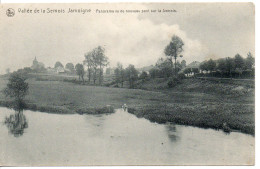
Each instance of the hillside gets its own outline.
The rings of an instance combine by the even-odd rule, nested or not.
[[[189,125],[207,128],[223,129],[223,124],[233,130],[238,130],[247,133],[254,134],[254,81],[220,80],[185,79],[179,84],[173,88],[169,89],[167,85],[167,80],[161,79],[139,80],[136,84],[136,89],[129,89],[126,81],[124,85],[126,88],[105,87],[99,86],[77,84],[69,82],[64,82],[64,80],[47,79],[43,80],[36,77],[28,79],[29,85],[29,94],[26,98],[28,109],[54,113],[92,113],[107,105],[111,105],[115,108],[119,108],[126,103],[129,108],[129,113],[132,113],[139,117],[143,117],[151,121],[159,123],[173,122],[179,124]],[[5,106],[9,103],[1,92],[0,95],[0,105]],[[0,78],[0,91],[6,86],[7,78]]]

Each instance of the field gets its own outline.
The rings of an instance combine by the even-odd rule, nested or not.
[[[139,117],[143,117],[151,121],[160,123],[171,122],[179,124],[189,125],[207,128],[211,128],[229,130],[236,130],[254,135],[254,82],[213,81],[197,79],[186,79],[179,85],[172,89],[167,89],[165,80],[161,79],[154,79],[146,81],[138,85],[138,89],[114,88],[110,87],[92,86],[82,85],[60,81],[45,81],[33,78],[28,79],[29,87],[29,94],[26,98],[28,109],[54,113],[90,113],[94,111],[99,110],[109,105],[115,108],[120,108],[123,104],[127,104],[129,108],[129,112],[134,114]],[[7,82],[7,78],[0,78],[0,91],[4,88]],[[8,102],[1,92],[0,97],[0,104],[4,106]]]
[[[160,98],[165,98],[164,94],[157,92],[146,91],[137,89],[111,88],[107,87],[93,86],[80,85],[61,81],[37,81],[33,79],[28,79],[29,87],[29,94],[26,98],[26,101],[29,107],[35,107],[36,110],[41,110],[49,112],[53,111],[57,113],[87,113],[92,110],[96,108],[101,108],[109,105],[115,108],[120,108],[124,104],[131,106],[136,106],[147,105],[151,104],[158,103]],[[0,81],[0,91],[6,86],[7,80],[2,78]],[[6,99],[1,92],[0,97],[0,101],[4,102]],[[158,98],[157,100],[150,99],[155,97]]]

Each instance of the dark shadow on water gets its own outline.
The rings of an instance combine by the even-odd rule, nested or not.
[[[168,138],[169,138],[171,142],[176,142],[181,138],[177,135],[176,126],[173,124],[168,124],[166,125],[165,125],[168,136]]]
[[[7,127],[10,133],[14,135],[16,137],[22,136],[24,132],[24,129],[28,128],[28,123],[26,117],[23,113],[23,111],[25,107],[25,103],[22,101],[16,101],[12,103],[12,107],[11,107],[15,112],[15,114],[12,114],[8,117],[6,117],[4,123]]]
[[[22,136],[24,132],[24,129],[27,128],[28,128],[28,123],[26,119],[25,115],[23,115],[23,112],[15,112],[15,114],[9,115],[11,116],[5,118],[5,122],[4,123],[7,127],[10,133],[14,135],[16,137]]]

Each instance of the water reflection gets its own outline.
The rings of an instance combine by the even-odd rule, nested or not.
[[[87,115],[82,116],[77,114],[67,115],[53,114],[28,111],[21,113],[16,112],[16,117],[14,112],[0,107],[0,121],[4,122],[6,116],[12,120],[9,120],[10,129],[15,133],[24,133],[23,136],[14,139],[13,133],[9,138],[6,125],[0,125],[0,162],[9,165],[24,165],[29,164],[34,166],[50,164],[55,165],[92,165],[96,164],[103,165],[199,165],[205,164],[218,165],[245,165],[254,162],[254,137],[244,134],[233,132],[229,135],[225,135],[222,131],[170,124],[163,124],[151,123],[147,120],[143,118],[137,118],[135,115],[119,110],[110,115]],[[27,120],[29,121],[30,128],[25,129]],[[6,158],[1,158],[1,154],[4,154]],[[14,117],[9,117],[11,113]],[[26,119],[22,115],[26,115]]]
[[[177,134],[176,130],[176,126],[174,124],[170,123],[168,124],[166,124],[166,130],[168,135],[168,139],[169,138],[171,142],[175,142],[179,140],[179,136]]]
[[[6,117],[4,123],[7,127],[10,133],[14,135],[16,137],[22,136],[25,128],[28,128],[28,123],[26,119],[26,117],[23,113],[23,111],[25,107],[25,103],[22,101],[14,101],[11,106],[12,109],[15,110],[15,114],[12,114],[8,117]]]
[[[22,113],[24,112],[17,112],[14,114],[10,115],[10,116],[5,118],[5,122],[4,123],[7,127],[10,133],[14,135],[16,137],[22,136],[24,132],[24,129],[27,128],[28,128],[28,123],[24,114]]]

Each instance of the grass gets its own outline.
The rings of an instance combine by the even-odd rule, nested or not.
[[[167,81],[160,79],[152,79],[138,87],[147,90],[152,90],[159,91],[168,95],[168,97],[162,103],[154,105],[139,107],[131,107],[129,111],[139,117],[143,117],[151,121],[160,123],[173,122],[178,124],[189,125],[206,128],[222,129],[228,131],[227,129],[234,130],[254,135],[255,131],[255,120],[254,111],[255,113],[254,104],[255,100],[254,95],[254,81],[245,81],[221,80],[222,79],[214,80],[203,80],[190,78],[192,79],[184,79],[181,84],[171,89],[167,88]],[[172,99],[172,103],[167,102]]]
[[[196,79],[186,79],[179,85],[172,89],[167,88],[167,82],[163,79],[152,79],[139,84],[138,89],[117,88],[96,86],[89,86],[70,83],[62,81],[38,81],[31,78],[28,80],[29,86],[29,94],[26,99],[28,109],[46,112],[59,113],[77,113],[81,114],[86,113],[92,114],[111,113],[117,108],[121,108],[122,105],[126,103],[129,107],[128,111],[139,117],[142,117],[158,123],[173,122],[179,124],[190,125],[199,127],[219,129],[229,128],[232,130],[236,130],[254,135],[255,130],[254,111],[254,84],[249,82],[215,81],[211,81]],[[8,107],[8,100],[0,93],[0,105]],[[0,78],[0,91],[4,88],[7,82],[6,78]]]
[[[26,101],[28,109],[48,112],[63,113],[81,113],[100,113],[104,112],[108,104],[109,105],[114,108],[119,108],[125,103],[128,105],[138,105],[136,106],[146,105],[151,103],[154,101],[149,101],[150,97],[157,97],[159,94],[162,99],[164,95],[157,92],[144,91],[138,89],[128,90],[130,89],[113,88],[94,86],[77,85],[75,84],[59,81],[38,81],[30,79],[28,80],[29,86],[29,93],[26,97]],[[0,95],[0,104],[7,107],[8,102],[1,92]],[[8,79],[0,79],[0,91],[6,86],[7,80]]]
[[[165,104],[166,105],[158,105],[148,106],[136,108],[130,108],[128,112],[134,114],[138,117],[143,117],[153,122],[161,123],[172,122],[178,124],[194,126],[205,128],[221,129],[225,130],[228,126],[231,130],[236,130],[241,132],[250,134],[254,135],[254,115],[251,113],[254,112],[254,107],[246,107],[242,105],[230,104],[213,105],[201,104],[192,105],[174,104],[169,105]]]
[[[77,108],[73,110],[71,109],[66,108],[62,106],[39,105],[30,103],[26,103],[24,109],[35,111],[46,112],[50,113],[63,114],[71,114],[75,113],[82,114],[110,114],[115,112],[115,108],[109,105],[103,107],[87,108]],[[6,107],[12,109],[13,109],[13,105],[12,101],[8,100],[0,100],[0,106]]]

